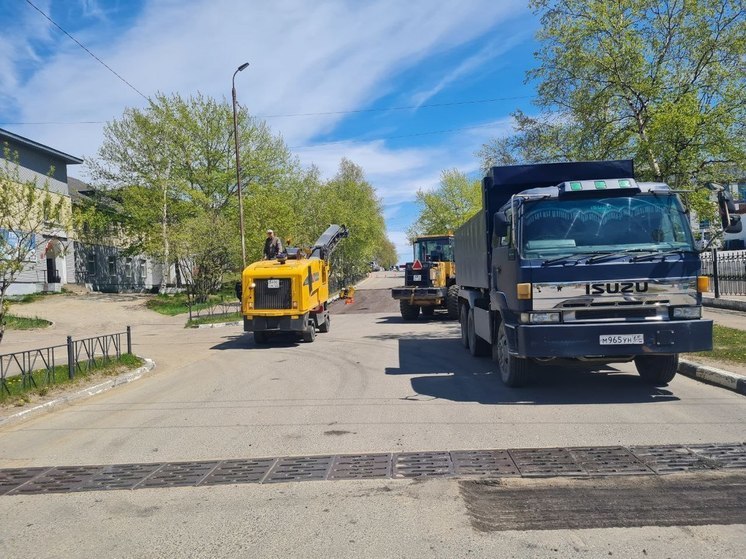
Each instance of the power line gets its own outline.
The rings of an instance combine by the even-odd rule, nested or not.
[[[532,95],[471,100],[417,105],[374,108],[339,111],[333,111],[298,113],[276,114],[263,115],[261,114],[254,115],[255,118],[273,118],[294,117],[317,116],[348,114],[382,112],[426,108],[466,105],[491,103],[501,101],[532,98]],[[4,122],[0,123],[4,125],[65,125],[88,124],[104,124],[108,121],[73,121],[69,122],[59,121],[50,121],[48,122]]]
[[[479,104],[510,100],[523,99],[534,97],[530,95],[496,98],[473,100],[415,105],[365,109],[336,111],[300,113],[279,114],[261,115],[255,115],[259,118],[272,118],[291,117],[314,116],[362,113],[406,110],[424,108],[452,106],[458,105]]]
[[[391,136],[365,139],[349,139],[326,142],[321,142],[303,146],[291,146],[287,149],[312,149],[321,146],[340,144],[347,143],[353,141],[362,141],[369,142],[416,137],[449,133],[474,129],[491,127],[495,125],[494,123],[489,123],[485,124],[464,127],[433,131],[409,134]]]
[[[45,18],[73,41],[86,52],[133,90],[146,100],[149,98],[146,96],[129,82],[81,43],[52,19],[48,15],[35,5],[29,0],[25,1]]]

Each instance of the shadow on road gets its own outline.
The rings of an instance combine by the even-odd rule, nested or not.
[[[503,385],[497,372],[497,365],[489,358],[472,358],[458,339],[431,338],[427,339],[399,339],[399,367],[385,369],[387,375],[418,375],[411,379],[411,386],[418,395],[460,402],[476,402],[484,404],[519,404],[524,405],[634,403],[652,403],[679,400],[670,390],[645,385],[636,374],[624,373],[612,366],[578,367],[551,365],[537,365],[532,372],[531,384],[516,390]]]
[[[444,312],[442,313],[436,313],[432,316],[428,317],[422,315],[415,320],[405,320],[399,315],[395,315],[384,317],[382,317],[375,322],[378,324],[411,324],[435,322],[436,323],[447,322],[451,322],[458,327],[458,322],[448,318],[447,314]]]
[[[210,349],[221,350],[244,350],[248,349],[263,350],[277,348],[281,348],[294,347],[300,345],[294,334],[279,334],[272,336],[267,344],[257,345],[254,340],[252,335],[247,333],[233,336],[228,336],[224,337],[224,341],[211,347]]]

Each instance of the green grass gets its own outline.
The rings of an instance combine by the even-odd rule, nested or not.
[[[161,294],[147,301],[146,306],[150,309],[163,315],[172,316],[188,313],[187,297],[185,293],[179,293],[175,294]],[[235,293],[220,292],[222,293],[211,295],[208,302],[195,304],[191,307],[193,312],[209,308],[222,302],[236,302]]]
[[[715,360],[735,362],[741,364],[746,364],[746,331],[715,325],[713,335],[713,351],[695,353],[694,355],[700,355]]]
[[[64,294],[64,288],[62,292],[40,292],[28,294],[23,295],[19,297],[9,297],[8,299],[11,304],[25,304],[34,302],[51,296],[60,295]]]
[[[45,396],[48,392],[50,387],[57,386],[71,385],[84,379],[94,373],[98,373],[106,375],[117,374],[123,369],[130,369],[142,366],[143,360],[131,354],[124,354],[119,358],[106,360],[102,358],[96,358],[92,366],[86,369],[87,363],[83,364],[84,370],[77,370],[74,379],[69,379],[67,365],[57,366],[49,373],[45,370],[34,371],[31,375],[35,381],[36,387],[30,381],[24,386],[22,376],[14,376],[6,378],[7,391],[0,385],[0,405],[7,404],[21,406],[31,401],[31,395]]]
[[[186,327],[194,327],[201,324],[214,324],[219,323],[241,321],[242,319],[242,315],[239,311],[234,313],[200,317],[187,322]]]
[[[7,329],[20,330],[24,330],[46,328],[52,324],[50,321],[37,317],[30,318],[11,315],[6,315],[5,317]]]

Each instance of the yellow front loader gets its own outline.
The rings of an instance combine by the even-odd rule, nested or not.
[[[305,343],[314,341],[317,328],[322,334],[330,330],[330,318],[328,309],[330,272],[329,257],[339,242],[349,234],[345,226],[331,225],[322,235],[311,249],[290,249],[275,259],[255,262],[244,269],[240,286],[240,298],[245,332],[252,332],[256,344],[267,344],[272,335],[279,333],[297,333]]]

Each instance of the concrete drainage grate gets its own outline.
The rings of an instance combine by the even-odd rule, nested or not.
[[[391,477],[391,468],[392,458],[390,454],[365,454],[363,455],[348,455],[336,456],[328,476],[329,480],[372,479],[383,479]]]
[[[470,476],[484,479],[513,476],[534,477],[566,476],[657,475],[715,469],[746,469],[746,445],[737,444],[711,444],[621,447],[577,447],[565,448],[455,451],[359,454],[160,463],[128,464],[101,466],[75,466],[16,468],[0,470],[0,495],[21,495],[149,488],[188,487],[254,483],[275,483],[317,480],[349,480],[423,478],[458,476]]]
[[[214,485],[231,484],[258,483],[262,481],[276,462],[276,459],[259,459],[255,460],[227,460],[222,462],[210,473],[201,481],[200,485]]]
[[[394,464],[393,477],[397,478],[438,477],[453,474],[452,465],[449,452],[413,452],[411,453],[401,453],[396,455]]]
[[[706,459],[693,453],[683,446],[639,446],[631,447],[630,450],[657,474],[670,473],[686,472],[694,470],[704,470],[713,467]]]
[[[525,477],[535,477],[576,475],[582,475],[585,473],[581,466],[576,462],[573,456],[568,449],[560,448],[549,448],[547,449],[518,449],[509,451],[512,458],[521,473]]]

